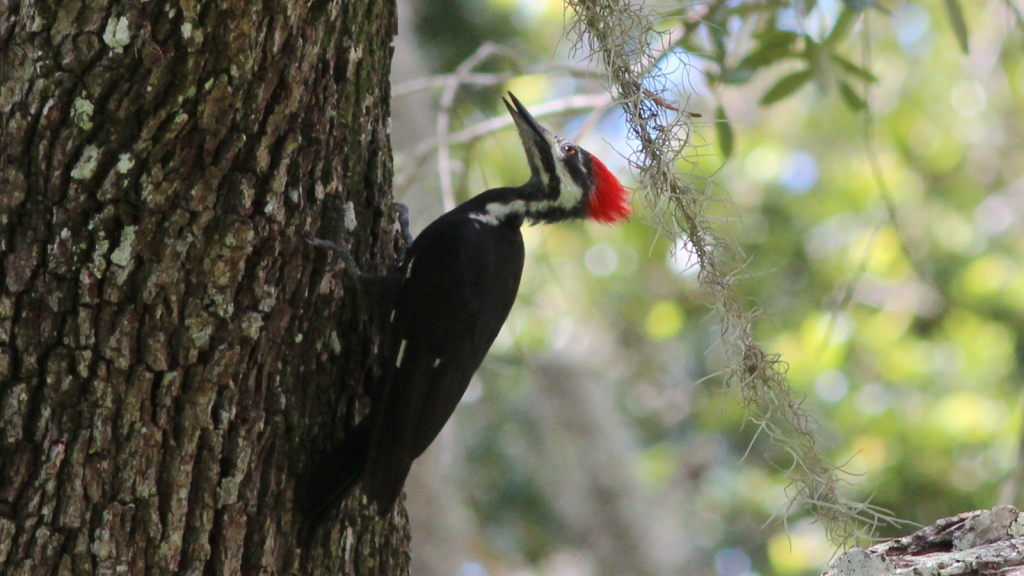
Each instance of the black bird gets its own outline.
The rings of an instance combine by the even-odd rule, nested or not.
[[[403,263],[396,272],[382,277],[363,277],[365,292],[381,294],[385,339],[382,375],[371,396],[370,412],[322,463],[311,480],[309,499],[311,522],[314,527],[329,507],[345,498],[358,483],[381,516],[389,512],[399,496],[413,461],[432,443],[453,412],[503,324],[515,300],[524,263],[524,248],[520,229],[523,222],[550,223],[573,219],[588,219],[604,223],[624,222],[631,213],[626,190],[598,159],[575,144],[542,128],[511,92],[504,102],[515,122],[532,172],[529,181],[522,186],[489,189],[446,213],[424,229],[405,254]]]

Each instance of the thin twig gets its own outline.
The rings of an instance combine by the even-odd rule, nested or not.
[[[871,82],[863,82],[863,100],[867,105],[863,112],[863,144],[873,179],[886,210],[886,219],[877,225],[866,245],[860,261],[853,274],[841,291],[829,316],[829,321],[819,351],[826,349],[840,312],[848,308],[852,302],[858,286],[867,269],[867,265],[881,231],[887,222],[892,225],[899,240],[899,244],[917,278],[928,285],[934,287],[929,274],[922,265],[923,259],[913,254],[907,240],[907,236],[901,223],[892,193],[885,179],[875,142],[875,119],[870,106],[871,90]],[[870,70],[872,61],[870,34],[862,34],[861,56],[864,68]],[[869,23],[870,13],[864,12],[865,28]]]
[[[538,63],[518,67],[519,71],[513,72],[491,73],[471,73],[460,76],[456,73],[435,75],[408,81],[395,85],[392,89],[392,97],[395,98],[430,89],[446,87],[453,81],[463,86],[493,86],[503,84],[513,79],[523,75],[564,73],[574,77],[585,78],[597,75],[603,75],[604,71],[593,67],[571,63],[563,64]]]
[[[445,139],[441,141],[440,136],[421,142],[417,147],[402,158],[403,169],[395,179],[395,189],[402,189],[411,179],[425,160],[436,150],[458,144],[471,143],[487,135],[515,125],[511,117],[505,115],[492,118],[455,133],[445,133]],[[606,93],[588,95],[574,95],[556,99],[530,108],[531,114],[537,118],[542,118],[577,111],[592,110],[594,114],[606,112],[614,103],[613,97]],[[449,182],[451,178],[450,172],[448,176]]]
[[[497,44],[488,42],[480,46],[475,53],[465,60],[448,79],[440,101],[440,109],[437,119],[437,137],[438,147],[437,151],[438,171],[441,187],[441,194],[445,211],[451,210],[455,205],[454,194],[452,185],[451,154],[447,138],[450,128],[450,117],[455,98],[464,77],[468,75],[481,63],[494,55],[504,56],[516,63],[514,55],[507,49]]]

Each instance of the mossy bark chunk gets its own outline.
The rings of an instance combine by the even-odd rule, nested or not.
[[[303,238],[331,234],[338,216],[323,209],[326,199],[350,203],[359,226],[348,233],[357,259],[370,271],[393,265],[395,240],[389,214],[392,167],[388,133],[390,45],[396,29],[394,1],[310,2],[187,1],[175,3],[81,0],[54,3],[31,0],[0,5],[0,366],[0,574],[407,574],[409,533],[402,509],[381,520],[353,500],[313,538],[302,538],[301,491],[312,464],[357,418],[345,411],[369,383],[374,350],[365,304],[344,293],[348,280],[329,254],[312,249]]]

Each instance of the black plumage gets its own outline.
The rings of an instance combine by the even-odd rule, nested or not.
[[[531,179],[521,187],[490,189],[463,203],[429,225],[410,246],[399,269],[385,277],[363,277],[364,293],[378,293],[383,304],[384,348],[380,381],[371,394],[370,413],[320,465],[311,480],[309,494],[311,519],[314,525],[332,505],[346,496],[361,481],[363,493],[375,504],[380,515],[391,510],[400,493],[413,461],[432,443],[452,414],[502,326],[516,298],[524,262],[524,248],[520,228],[524,221],[547,222],[589,217],[604,222],[622,221],[630,214],[624,190],[595,157],[540,127],[514,97],[507,105],[515,121],[531,168]]]

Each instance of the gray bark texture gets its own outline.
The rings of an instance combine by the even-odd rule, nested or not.
[[[395,237],[391,218],[390,63],[396,20],[393,0],[247,1],[1,0],[0,5],[0,574],[408,574],[409,536],[403,508],[381,520],[354,498],[312,538],[301,537],[303,480],[319,456],[342,437],[364,407],[362,388],[373,380],[375,341],[366,309],[331,254],[309,247],[304,236],[332,237],[340,227],[329,204],[350,203],[356,226],[348,235],[363,269],[380,272],[393,261]]]
[[[990,510],[974,511],[943,519],[911,535],[879,544],[867,549],[853,549],[835,557],[824,576],[957,576],[1024,576],[1024,515],[1013,506],[999,506]]]

